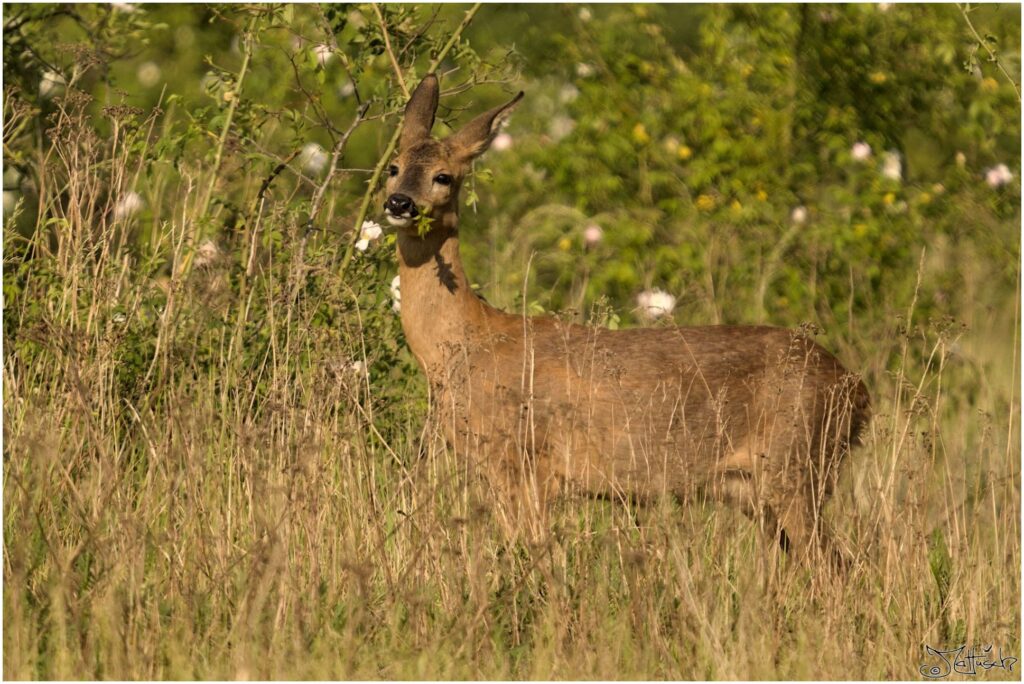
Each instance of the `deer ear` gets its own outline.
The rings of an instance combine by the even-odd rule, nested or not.
[[[485,152],[498,132],[499,128],[522,98],[524,94],[521,90],[511,101],[479,115],[450,137],[447,142],[451,145],[457,156],[470,159],[474,158]]]
[[[400,147],[405,148],[418,140],[429,137],[433,124],[439,100],[439,83],[435,74],[430,73],[423,78],[411,96],[406,106],[404,124],[400,140]]]

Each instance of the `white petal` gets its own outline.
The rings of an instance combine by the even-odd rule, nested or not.
[[[380,225],[371,221],[364,221],[361,227],[361,237],[368,240],[374,240],[380,237],[383,231]]]

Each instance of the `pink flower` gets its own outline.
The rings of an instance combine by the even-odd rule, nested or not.
[[[997,188],[1007,184],[1013,180],[1014,176],[1006,164],[1001,163],[986,170],[985,175],[986,183],[993,188]]]
[[[512,147],[513,143],[513,138],[508,134],[503,132],[496,135],[491,144],[491,149],[498,151],[505,151]]]
[[[592,247],[600,243],[603,238],[603,230],[598,224],[590,224],[584,229],[583,234],[584,242],[587,247]]]

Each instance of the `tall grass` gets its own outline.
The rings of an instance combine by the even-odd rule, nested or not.
[[[160,159],[152,122],[129,112],[110,111],[119,135],[99,141],[71,96],[62,106],[52,146],[35,160],[41,184],[37,225],[27,237],[5,228],[4,499],[4,675],[8,678],[456,678],[918,678],[925,645],[993,644],[1007,656],[1020,654],[1019,302],[984,296],[989,270],[985,254],[937,246],[921,260],[917,283],[926,285],[948,257],[965,260],[965,298],[979,292],[957,322],[922,320],[912,302],[879,303],[877,319],[861,320],[843,339],[872,391],[876,412],[864,445],[848,459],[827,519],[855,561],[845,582],[788,561],[751,521],[722,508],[663,501],[648,509],[582,499],[559,501],[543,542],[506,538],[492,511],[487,483],[468,476],[427,417],[426,387],[405,350],[388,294],[389,259],[359,255],[343,273],[330,235],[311,234],[285,200],[297,190],[283,174],[265,201],[259,177],[245,182],[240,206],[262,204],[259,222],[211,243],[206,202],[237,168],[174,166]],[[140,214],[116,210],[121,197],[134,189],[150,208]],[[988,678],[1018,678],[1016,670],[990,670]]]

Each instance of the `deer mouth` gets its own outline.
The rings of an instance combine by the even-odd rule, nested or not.
[[[416,213],[409,212],[399,215],[392,214],[391,212],[386,210],[385,213],[385,217],[390,225],[399,228],[406,228],[412,225]]]

